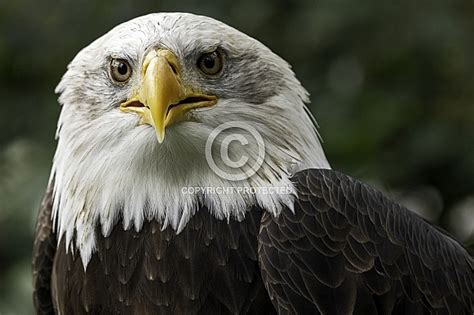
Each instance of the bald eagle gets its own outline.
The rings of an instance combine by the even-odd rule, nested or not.
[[[183,13],[163,13],[143,16],[121,24],[80,51],[70,64],[56,90],[62,108],[57,131],[58,143],[48,188],[38,214],[33,255],[34,304],[38,314],[246,314],[324,314],[431,313],[472,314],[474,310],[474,260],[456,239],[367,185],[331,169],[326,159],[312,118],[306,107],[308,95],[286,62],[256,40],[214,19]]]

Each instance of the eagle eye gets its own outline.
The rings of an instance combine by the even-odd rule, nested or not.
[[[112,59],[110,65],[110,72],[113,79],[117,82],[121,82],[121,83],[126,81],[130,78],[132,73],[132,69],[130,65],[126,60],[122,59]]]
[[[222,69],[223,67],[223,62],[221,54],[217,51],[216,51],[209,53],[205,53],[199,57],[198,62],[197,60],[197,65],[202,72],[207,75],[215,75],[219,73]]]

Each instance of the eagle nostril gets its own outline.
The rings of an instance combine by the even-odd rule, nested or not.
[[[177,68],[175,64],[171,62],[169,62],[169,65],[175,75],[179,75],[178,74]]]

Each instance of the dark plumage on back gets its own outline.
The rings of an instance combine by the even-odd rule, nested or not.
[[[414,213],[388,199],[380,192],[354,179],[332,170],[309,169],[298,173],[294,178],[298,192],[294,213],[286,208],[277,219],[264,213],[259,236],[259,256],[263,279],[275,306],[281,314],[297,314],[321,312],[327,314],[409,314],[432,313],[468,314],[474,313],[474,260],[457,241],[440,229],[430,224]]]

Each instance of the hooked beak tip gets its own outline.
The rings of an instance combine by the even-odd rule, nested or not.
[[[156,134],[158,142],[160,143],[158,144],[162,144],[164,140],[165,134],[164,135],[164,130],[160,131],[157,130]]]

